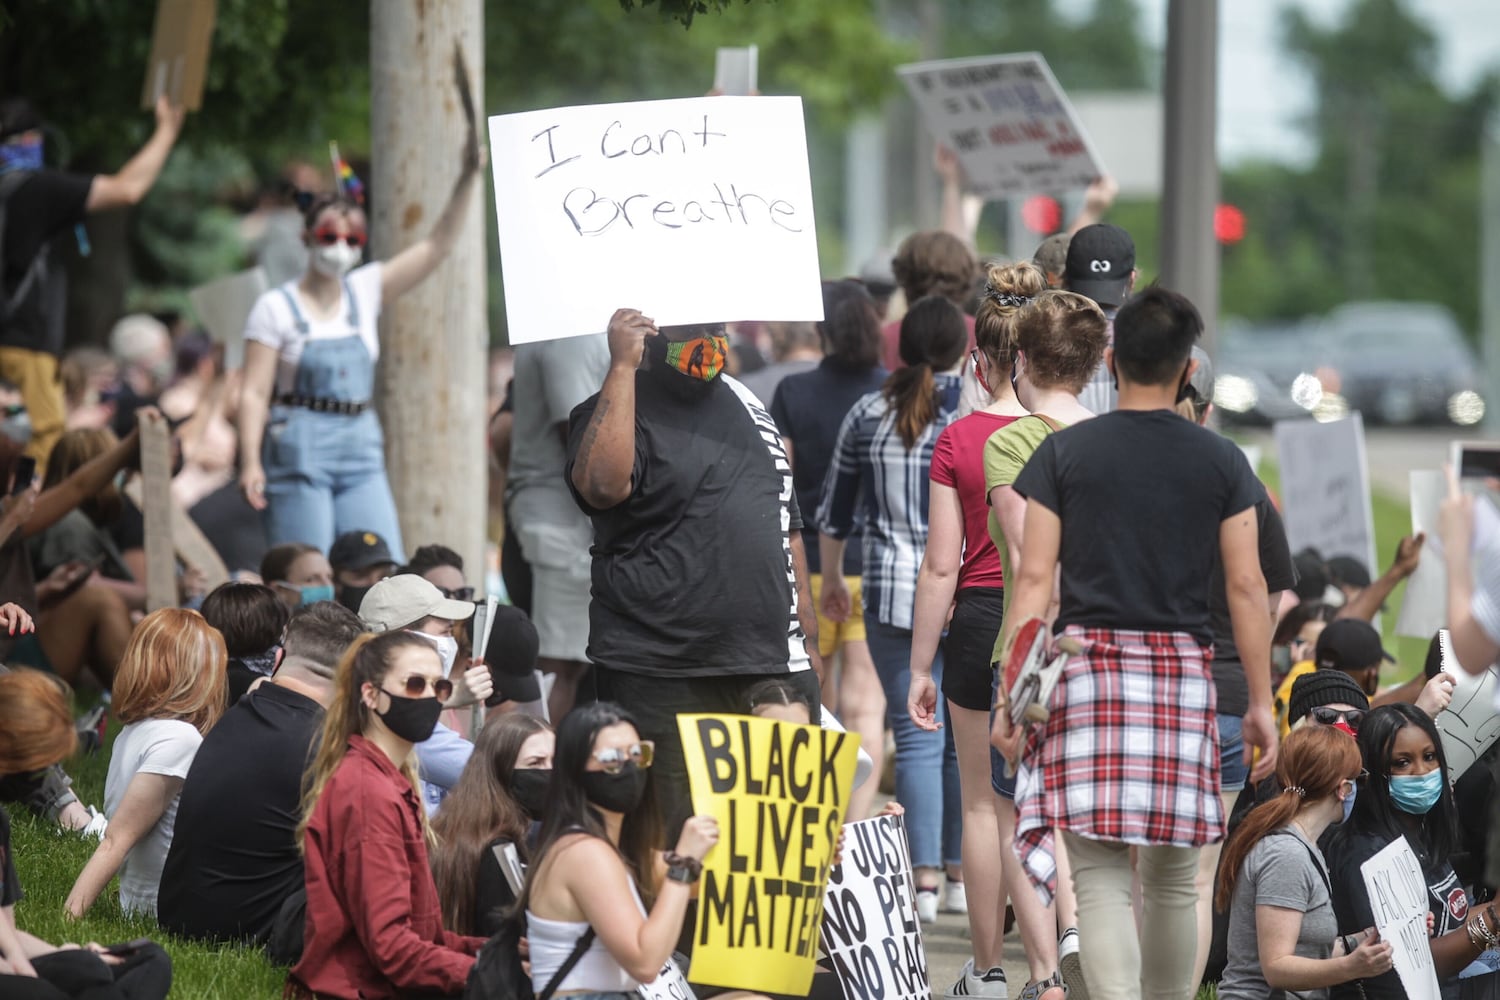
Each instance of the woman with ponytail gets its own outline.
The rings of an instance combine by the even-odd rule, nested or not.
[[[299,839],[304,853],[307,906],[304,954],[288,975],[290,996],[356,1000],[418,995],[461,995],[483,939],[445,932],[428,856],[433,840],[418,786],[415,745],[429,738],[452,688],[435,647],[415,633],[396,631],[356,639],[339,663],[318,753],[309,772]]]
[[[1214,905],[1229,912],[1228,963],[1217,994],[1223,1000],[1257,1000],[1294,993],[1305,1000],[1328,997],[1328,987],[1387,972],[1392,967],[1391,944],[1378,939],[1373,928],[1338,937],[1329,873],[1316,843],[1330,826],[1346,821],[1354,805],[1362,774],[1360,749],[1344,732],[1320,725],[1294,731],[1282,745],[1276,766],[1283,794],[1254,808],[1236,829],[1222,852]]]
[[[939,882],[945,862],[955,886],[959,880],[961,821],[957,766],[953,742],[941,732],[919,728],[907,711],[918,571],[928,539],[929,476],[937,438],[956,416],[961,381],[955,371],[962,360],[968,336],[962,312],[946,298],[933,295],[915,302],[901,322],[900,353],[907,366],[892,373],[879,391],[865,395],[852,407],[841,425],[817,514],[822,567],[842,566],[846,540],[857,522],[864,525],[862,585],[867,642],[887,700],[886,716],[896,744],[896,799],[906,808],[919,914],[927,923],[936,920]],[[823,615],[838,623],[851,615],[851,596],[840,575],[824,573],[819,604]],[[931,677],[941,685],[944,665],[940,651],[931,659]],[[955,910],[961,897],[949,899]]]

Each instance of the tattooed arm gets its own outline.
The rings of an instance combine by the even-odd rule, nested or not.
[[[632,478],[635,454],[635,373],[643,353],[645,337],[658,333],[654,321],[631,309],[619,309],[612,318],[608,330],[611,365],[593,413],[583,432],[571,472],[573,486],[589,506],[599,510],[611,508],[628,498],[633,488]]]

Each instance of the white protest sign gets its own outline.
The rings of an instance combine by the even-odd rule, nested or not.
[[[1433,720],[1442,735],[1442,745],[1449,767],[1450,782],[1455,783],[1500,737],[1500,712],[1496,711],[1495,692],[1500,680],[1500,670],[1493,664],[1480,676],[1471,675],[1459,665],[1453,653],[1448,630],[1441,630],[1440,637],[1443,671],[1455,679],[1455,686],[1450,704]]]
[[[1377,570],[1370,487],[1362,419],[1357,412],[1350,417],[1325,423],[1310,419],[1276,422],[1273,432],[1279,459],[1283,515],[1289,546],[1294,553],[1312,545],[1326,558],[1347,554],[1364,560],[1373,575]]]
[[[1426,533],[1418,565],[1406,582],[1403,601],[1396,625],[1396,634],[1427,639],[1444,626],[1446,619],[1446,562],[1437,528],[1438,508],[1447,491],[1446,477],[1442,471],[1415,470],[1410,473],[1410,498],[1412,533]]]
[[[214,340],[225,345],[225,367],[231,369],[239,368],[242,363],[244,330],[254,304],[258,297],[268,289],[268,280],[264,269],[258,267],[226,276],[192,289],[189,293],[189,300],[200,322]]]
[[[902,817],[881,816],[844,826],[843,863],[831,869],[825,896],[822,945],[839,979],[846,1000],[928,1000],[932,997],[916,908],[911,860]]]
[[[712,97],[544,110],[492,117],[489,124],[507,316],[511,345],[602,332],[616,308],[637,308],[663,326],[740,320],[805,321],[822,319],[821,282],[801,100],[789,97]]]
[[[1409,1000],[1440,1000],[1441,996],[1428,940],[1427,919],[1429,911],[1427,882],[1419,861],[1403,836],[1398,838],[1360,866],[1376,926],[1381,938],[1391,943],[1394,966]]]
[[[1056,192],[1086,187],[1104,173],[1102,162],[1063,91],[1040,52],[926,62],[898,67],[898,72],[910,92],[932,137],[958,154],[971,192],[990,198],[1002,198],[1039,192]]]
[[[668,958],[657,978],[650,983],[640,985],[636,992],[645,1000],[696,1000],[696,997],[673,958]]]

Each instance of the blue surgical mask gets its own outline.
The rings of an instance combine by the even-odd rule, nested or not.
[[[1389,784],[1391,797],[1396,807],[1404,812],[1415,815],[1425,815],[1440,800],[1443,784],[1441,769],[1436,768],[1422,776],[1403,775],[1389,777]]]
[[[334,588],[330,583],[325,585],[304,587],[300,588],[300,602],[304,607],[318,602],[334,600]]]
[[[40,170],[43,166],[43,148],[41,139],[31,139],[0,144],[0,173],[18,170]]]
[[[1349,796],[1343,800],[1343,814],[1341,822],[1347,823],[1352,813],[1357,793],[1357,785],[1351,789]]]

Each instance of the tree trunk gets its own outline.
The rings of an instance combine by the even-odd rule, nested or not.
[[[471,584],[482,581],[487,477],[485,392],[487,334],[484,226],[478,216],[487,200],[477,191],[453,253],[425,282],[383,311],[377,401],[385,433],[388,469],[408,554],[421,544],[445,544],[463,555]],[[446,0],[441,4],[410,0],[378,0],[371,4],[372,149],[371,210],[372,249],[383,260],[428,234],[444,207],[458,177],[467,124],[454,82],[453,56],[455,38],[462,44],[476,101],[484,97],[482,0]],[[486,137],[482,105],[477,108],[481,141]]]

